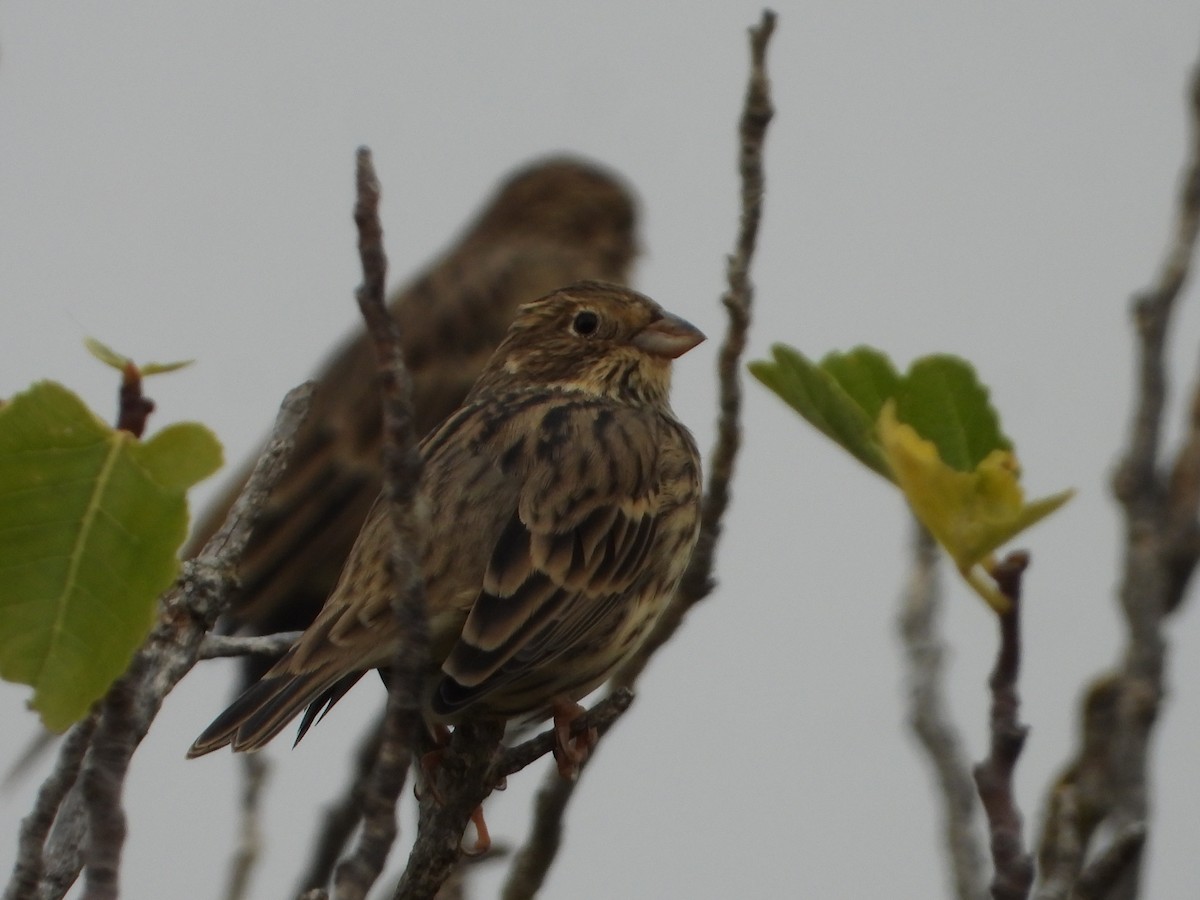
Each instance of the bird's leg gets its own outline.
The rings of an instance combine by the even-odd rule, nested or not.
[[[424,784],[428,789],[434,803],[440,806],[444,804],[444,797],[437,785],[437,775],[450,740],[451,733],[447,725],[433,724],[430,728],[435,747],[421,756],[418,763]],[[476,828],[476,840],[471,848],[462,847],[463,854],[471,858],[481,856],[489,850],[492,843],[481,804],[471,813],[470,820]],[[422,799],[418,788],[417,793],[418,800]]]
[[[435,745],[434,749],[422,754],[419,760],[419,767],[424,785],[427,787],[433,799],[440,807],[444,802],[444,798],[437,786],[436,782],[437,770],[441,765],[451,734],[447,726],[440,724],[431,724],[429,728],[431,737]],[[422,799],[419,785],[416,789],[417,800]]]
[[[586,712],[585,708],[579,704],[564,697],[558,697],[552,702],[553,722],[555,741],[553,753],[560,774],[563,778],[574,781],[578,776],[581,767],[598,741],[598,732],[596,728],[590,727],[578,735],[571,735],[571,724]]]
[[[470,848],[461,847],[462,851],[467,857],[480,857],[490,849],[492,843],[487,825],[484,818],[482,805],[478,805],[471,814],[470,821],[475,825],[476,833],[476,838],[474,846]]]

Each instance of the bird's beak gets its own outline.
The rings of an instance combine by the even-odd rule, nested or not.
[[[671,358],[677,358],[704,341],[706,337],[699,329],[680,317],[664,312],[661,318],[657,319],[642,329],[633,339],[633,344],[643,351],[653,355]]]

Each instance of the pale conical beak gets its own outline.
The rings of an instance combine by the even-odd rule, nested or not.
[[[653,355],[671,358],[677,358],[704,341],[706,337],[699,329],[685,320],[669,313],[663,313],[662,317],[643,328],[633,339],[633,344],[642,350]]]

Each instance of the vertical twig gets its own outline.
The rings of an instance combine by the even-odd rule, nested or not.
[[[101,703],[101,715],[80,779],[87,816],[86,841],[84,849],[84,900],[115,900],[119,894],[119,877],[120,861],[127,829],[122,799],[124,782],[130,759],[139,741],[134,710],[134,698],[138,683],[146,674],[147,659],[139,654],[128,671],[115,683]]]
[[[326,808],[313,848],[308,855],[309,867],[301,878],[298,893],[322,887],[328,883],[346,843],[360,822],[364,802],[375,760],[378,755],[385,720],[381,717],[362,738],[355,754],[351,780],[339,799]]]
[[[765,180],[763,161],[766,131],[774,113],[765,56],[777,21],[774,12],[765,9],[758,25],[749,29],[751,69],[739,124],[739,170],[741,182],[741,212],[735,252],[727,259],[727,290],[721,298],[729,320],[718,358],[719,406],[716,443],[707,463],[709,472],[701,512],[701,529],[698,542],[677,594],[647,640],[611,679],[611,690],[631,689],[653,654],[674,635],[691,607],[710,594],[715,585],[712,572],[741,438],[741,396],[740,367],[751,320],[753,290],[749,276],[761,219]],[[553,862],[565,812],[578,781],[566,781],[550,773],[540,790],[529,838],[518,853],[503,891],[504,900],[526,900],[536,894]]]
[[[418,451],[412,413],[412,382],[404,363],[398,326],[388,313],[384,301],[387,261],[383,248],[379,210],[380,188],[369,149],[362,147],[357,152],[355,222],[358,229],[363,282],[355,293],[377,356],[383,407],[384,447],[383,451],[384,493],[395,534],[391,561],[398,590],[392,606],[404,640],[392,667],[387,714],[370,784],[364,800],[362,833],[354,850],[337,868],[334,876],[336,897],[350,900],[365,897],[381,871],[396,835],[395,807],[405,781],[414,739],[423,727],[420,700],[422,682],[428,668],[428,627],[425,615],[424,587],[420,565],[424,540],[414,508],[423,464]]]
[[[939,631],[941,600],[937,571],[938,549],[935,541],[926,529],[914,521],[913,566],[904,596],[899,623],[908,665],[909,723],[927,758],[937,781],[941,802],[943,842],[950,861],[956,899],[961,900],[980,900],[987,895],[984,855],[975,819],[978,800],[969,765],[959,734],[950,716],[944,693],[943,661],[945,646]]]
[[[239,845],[231,861],[225,900],[242,900],[247,896],[251,876],[258,859],[262,844],[259,816],[259,805],[270,768],[269,762],[262,754],[246,753],[239,756],[242,779],[242,789]]]
[[[1127,633],[1124,658],[1116,670],[1095,680],[1112,699],[1106,706],[1110,726],[1098,735],[1085,725],[1084,746],[1076,755],[1077,760],[1054,788],[1040,852],[1041,858],[1061,873],[1079,845],[1083,856],[1096,856],[1090,842],[1102,823],[1107,833],[1119,835],[1096,858],[1106,860],[1105,866],[1091,865],[1079,876],[1079,889],[1106,900],[1131,900],[1138,895],[1143,844],[1146,838],[1150,811],[1148,779],[1150,740],[1163,694],[1167,655],[1163,627],[1166,617],[1180,605],[1200,552],[1196,517],[1200,494],[1200,423],[1197,414],[1200,383],[1194,388],[1190,427],[1178,455],[1163,469],[1161,457],[1161,436],[1167,391],[1166,344],[1175,307],[1189,276],[1200,226],[1200,63],[1193,71],[1189,95],[1191,134],[1188,160],[1180,184],[1175,227],[1156,283],[1133,299],[1133,316],[1137,334],[1136,397],[1128,446],[1112,485],[1125,517],[1125,555],[1119,596]],[[1080,813],[1074,819],[1061,815],[1055,799],[1067,790]],[[1122,843],[1120,835],[1136,835]]]
[[[73,727],[62,744],[56,766],[39,789],[34,808],[22,821],[17,858],[11,880],[4,893],[3,900],[26,900],[35,896],[44,870],[43,849],[53,823],[65,798],[75,783],[98,720],[98,710],[93,710],[87,717]]]
[[[430,799],[422,803],[417,838],[403,874],[393,896],[395,900],[432,900],[452,873],[461,856],[461,838],[473,813],[492,791],[502,776],[497,765],[504,722],[481,720],[464,722],[456,727],[439,767],[445,775],[441,799],[437,801]]]
[[[1024,900],[1029,894],[1034,874],[1033,858],[1024,847],[1022,819],[1013,791],[1013,774],[1029,729],[1019,722],[1019,698],[1017,683],[1020,667],[1021,636],[1020,631],[1021,579],[1029,560],[1028,555],[1018,551],[1009,554],[991,573],[1002,593],[1012,604],[1007,612],[998,614],[1001,638],[996,663],[989,680],[992,697],[989,756],[974,769],[974,777],[988,821],[994,873],[990,890],[994,900]]]

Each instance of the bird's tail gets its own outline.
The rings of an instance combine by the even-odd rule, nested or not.
[[[229,744],[234,751],[253,751],[261,749],[303,711],[307,710],[295,741],[300,740],[311,725],[318,721],[362,675],[360,671],[349,674],[317,672],[268,675],[248,688],[204,730],[188,751],[187,758],[196,758]]]

